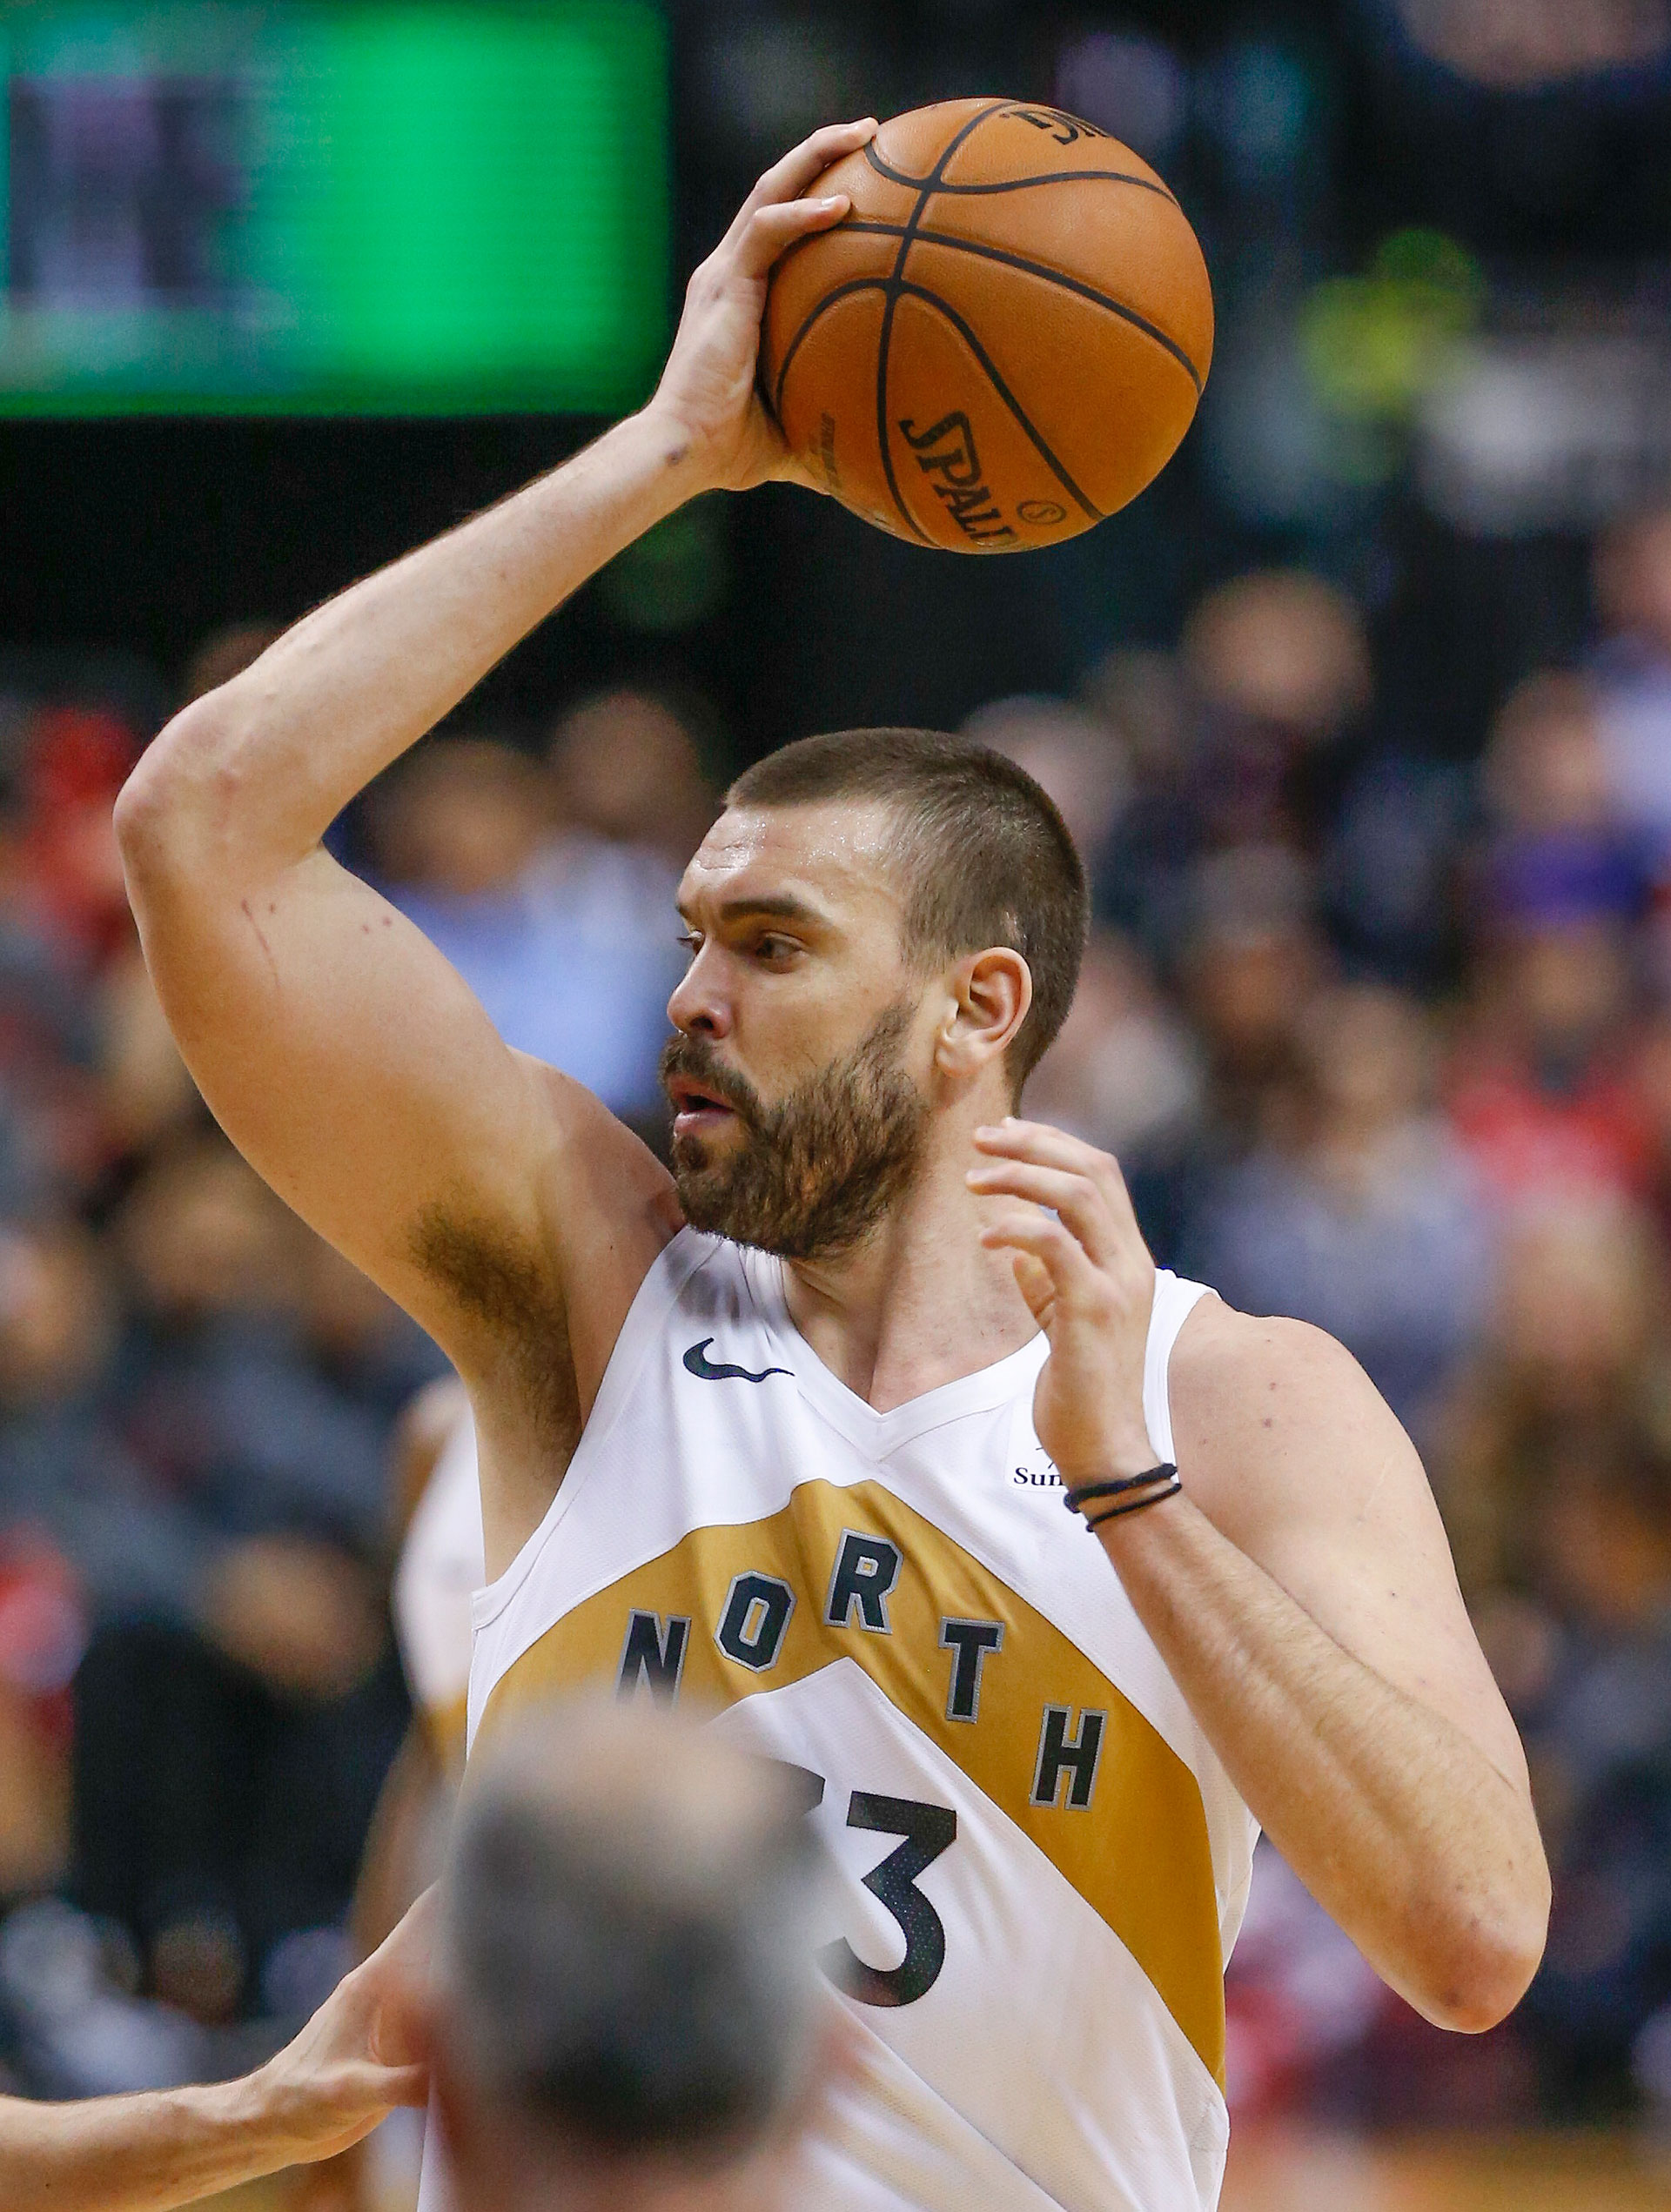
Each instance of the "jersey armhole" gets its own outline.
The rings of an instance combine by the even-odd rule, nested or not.
[[[522,1586],[544,1547],[589,1478],[600,1449],[630,1401],[639,1368],[662,1333],[668,1317],[689,1277],[713,1256],[718,1240],[686,1227],[676,1233],[652,1264],[640,1286],[616,1339],[591,1410],[565,1474],[542,1519],[498,1578],[472,1596],[473,1627],[479,1632],[500,1613]]]
[[[1184,1322],[1204,1297],[1217,1295],[1209,1286],[1184,1280],[1167,1270],[1158,1270],[1145,1353],[1144,1390],[1145,1425],[1158,1463],[1176,1463],[1177,1452],[1170,1398],[1170,1361]]]

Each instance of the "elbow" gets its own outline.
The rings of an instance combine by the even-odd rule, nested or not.
[[[1527,1883],[1523,1895],[1500,1900],[1493,1911],[1476,1913],[1453,1932],[1423,1977],[1425,1987],[1411,1995],[1417,2009],[1435,2025],[1461,2034],[1480,2034],[1500,2024],[1524,1997],[1540,1966],[1544,1950],[1550,1910],[1547,1872],[1540,1867],[1539,1881]]]
[[[131,772],[115,800],[113,823],[119,853],[131,888],[153,868],[165,848],[168,826],[167,776],[158,773],[158,751],[166,740],[166,731],[156,740]]]
[[[185,708],[151,743],[117,796],[113,825],[131,897],[195,870],[204,855],[216,841],[218,824],[224,826],[227,794],[225,789],[225,722],[211,695]]]

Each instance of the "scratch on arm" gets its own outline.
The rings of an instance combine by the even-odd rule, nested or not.
[[[240,908],[254,933],[265,955],[272,975],[275,990],[282,990],[280,974],[271,945],[254,916],[249,898],[245,896],[240,900]]]
[[[1379,1469],[1374,1480],[1367,1493],[1361,1500],[1355,1518],[1360,1524],[1367,1520],[1391,1469],[1392,1452],[1389,1450],[1381,1453]]]

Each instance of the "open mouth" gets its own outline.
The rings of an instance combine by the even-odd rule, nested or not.
[[[735,1109],[715,1093],[687,1078],[674,1077],[668,1083],[668,1095],[674,1109],[674,1136],[695,1136],[713,1133],[736,1117]]]

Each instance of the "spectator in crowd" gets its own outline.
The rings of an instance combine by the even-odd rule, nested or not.
[[[995,700],[964,720],[962,735],[1010,757],[1038,781],[1061,813],[1088,868],[1094,868],[1111,836],[1128,795],[1128,771],[1117,727],[1088,706],[1040,694]]]
[[[1205,802],[1215,811],[1216,841],[1223,844],[1304,841],[1316,823],[1317,774],[1326,756],[1368,710],[1373,688],[1368,645],[1360,613],[1343,592],[1304,570],[1252,573],[1209,593],[1185,624],[1182,650],[1184,674],[1198,706],[1200,756],[1211,786]]]
[[[560,716],[550,734],[547,750],[557,788],[557,850],[552,857],[561,860],[563,845],[586,839],[642,856],[657,855],[674,882],[714,818],[715,802],[689,720],[668,699],[638,689],[619,687],[583,699]]]
[[[1325,2088],[1360,2051],[1387,2001],[1387,1993],[1368,1962],[1311,1896],[1267,1840],[1256,1847],[1245,1917],[1226,1972],[1226,2063],[1231,2105],[1238,2123],[1293,2108],[1330,2104]]]
[[[1445,1125],[1431,1109],[1432,1052],[1426,1016],[1418,1005],[1385,988],[1359,985],[1326,989],[1312,999],[1295,1029],[1296,1077],[1289,1112],[1217,1183],[1194,1228],[1201,1275],[1245,1310],[1293,1315],[1330,1331],[1356,1355],[1406,1427],[1420,1437],[1429,1406],[1470,1342],[1485,1291],[1487,1261],[1486,1225],[1472,1175]]]
[[[1534,265],[1536,256],[1578,251],[1625,257],[1660,245],[1671,206],[1661,153],[1671,111],[1671,30],[1661,10],[1614,0],[1574,7],[1568,0],[1350,0],[1355,39],[1369,66],[1360,119],[1361,153],[1379,211],[1395,205],[1405,222],[1434,225],[1467,238],[1478,249]]]
[[[1195,1228],[1218,1179],[1265,1139],[1288,1109],[1295,1081],[1298,1017],[1328,972],[1328,958],[1312,924],[1311,880],[1304,863],[1283,847],[1233,848],[1201,858],[1184,881],[1181,905],[1185,915],[1174,973],[1178,989],[1200,1056],[1201,1103],[1190,1145],[1175,1157],[1138,1175],[1132,1192],[1140,1223],[1164,1264],[1190,1265]]]
[[[410,1324],[381,1320],[387,1309],[368,1288],[356,1312],[332,1310],[355,1295],[312,1250],[312,1240],[216,1136],[193,1139],[152,1163],[124,1202],[116,1226],[134,1293],[135,1314],[117,1377],[116,1410],[130,1449],[146,1464],[159,1491],[187,1502],[231,1537],[284,1528],[363,1548],[381,1540],[386,1433],[390,1411],[441,1363]],[[386,1380],[379,1370],[386,1357],[400,1371]]]
[[[628,1119],[651,1121],[660,1113],[657,1061],[668,1029],[665,1004],[682,968],[672,899],[679,871],[662,848],[646,841],[653,821],[680,839],[695,819],[700,787],[680,772],[667,723],[624,699],[619,707],[594,700],[556,735],[554,773],[506,744],[485,739],[433,741],[400,767],[369,804],[372,856],[393,899],[463,974],[507,1041],[574,1076]],[[558,794],[587,812],[565,815]]]
[[[1671,1362],[1662,1245],[1651,1219],[1613,1195],[1547,1199],[1508,1230],[1482,1352],[1458,1390],[1431,1463],[1482,1643],[1522,1730],[1556,1882],[1547,1960],[1518,2020],[1538,2064],[1542,2106],[1551,2117],[1596,2119],[1623,2108],[1650,2029],[1671,2000]]]
[[[136,1318],[120,1357],[111,1403],[124,1442],[175,1537],[171,1600],[131,1610],[97,1629],[77,1679],[75,1895],[86,1908],[124,1925],[140,1950],[151,1992],[211,2022],[265,1996],[272,2003],[302,1950],[286,1940],[339,1923],[352,1890],[359,1843],[406,1713],[388,1640],[381,1542],[385,1442],[392,1408],[440,1361],[372,1291],[357,1292],[218,1139],[203,1139],[151,1167],[124,1205],[118,1235],[135,1290]]]
[[[1506,1203],[1554,1190],[1600,1186],[1641,1195],[1652,1188],[1656,1174],[1655,1138],[1636,1069],[1637,979],[1631,933],[1612,913],[1517,912],[1511,908],[1476,955],[1469,1005],[1455,1037],[1445,1082],[1446,1106],[1453,1127],[1493,1193]]]
[[[1350,600],[1321,579],[1302,570],[1252,573],[1206,595],[1186,622],[1180,654],[1181,731],[1166,711],[1163,687],[1127,662],[1104,669],[1092,685],[1124,726],[1135,725],[1133,794],[1095,872],[1098,913],[1133,931],[1169,963],[1190,931],[1191,879],[1204,856],[1247,848],[1286,849],[1314,857],[1325,837],[1337,798],[1342,761],[1372,699],[1371,663],[1362,619]]]
[[[1483,764],[1482,783],[1490,827],[1480,887],[1487,915],[1550,922],[1607,916],[1629,924],[1643,915],[1651,888],[1654,855],[1639,828],[1627,817],[1611,770],[1599,693],[1583,676],[1546,672],[1527,679],[1511,694],[1496,719]]]
[[[1667,941],[1664,911],[1667,887],[1671,884],[1671,502],[1628,516],[1601,537],[1595,560],[1596,596],[1605,638],[1595,660],[1600,747],[1613,810],[1639,837],[1653,870],[1657,906],[1655,964],[1661,983],[1671,980],[1671,943]]]
[[[1511,694],[1493,728],[1482,777],[1489,829],[1477,872],[1477,934],[1469,1003],[1456,1036],[1446,1087],[1451,1121],[1491,1187],[1507,1201],[1547,1188],[1589,1183],[1645,1192],[1655,1176],[1655,1139],[1634,1067],[1643,978],[1635,927],[1647,908],[1648,873],[1641,837],[1619,818],[1611,791],[1594,693],[1580,678],[1541,674]]]
[[[1134,942],[1105,929],[1094,931],[1087,946],[1074,1003],[1054,1044],[1030,1078],[1025,1093],[1029,1116],[1060,1126],[1116,1156],[1129,1179],[1176,1165],[1196,1136],[1203,1106],[1204,1079],[1199,1051],[1191,1032],[1158,989],[1149,965]]]
[[[50,1539],[69,1565],[91,1620],[111,1620],[129,1612],[181,1609],[201,1543],[190,1515],[175,1496],[153,1487],[144,1463],[126,1444],[111,1407],[110,1391],[121,1327],[119,1299],[107,1255],[74,1223],[14,1223],[0,1233],[0,1527],[24,1544]]]
[[[24,908],[44,935],[85,969],[95,966],[132,936],[133,926],[112,825],[113,800],[138,754],[138,741],[120,717],[106,708],[55,702],[40,706],[30,718],[17,764],[19,814],[16,879]]]
[[[1509,1219],[1501,1233],[1493,1288],[1476,1356],[1460,1375],[1436,1433],[1430,1463],[1466,1593],[1482,1601],[1493,1592],[1525,1590],[1533,1572],[1527,1552],[1542,1498],[1559,1487],[1573,1452],[1588,1453],[1591,1440],[1618,1430],[1671,1447],[1671,1337],[1668,1336],[1663,1254],[1651,1217],[1614,1193],[1591,1189],[1548,1193]]]
[[[1481,1612],[1495,1665],[1524,1736],[1555,1880],[1549,1948],[1520,2020],[1540,2066],[1541,2101],[1548,2117],[1593,2121],[1628,2108],[1638,2043],[1671,2001],[1671,1453],[1628,1407],[1567,1438],[1557,1465],[1546,1469],[1523,1530],[1520,1588]]]
[[[0,1209],[13,1214],[49,1209],[64,1195],[79,1195],[94,1185],[106,1163],[98,1074],[100,974],[135,941],[111,827],[111,798],[138,746],[124,721],[107,707],[55,700],[9,700],[0,711]]]

